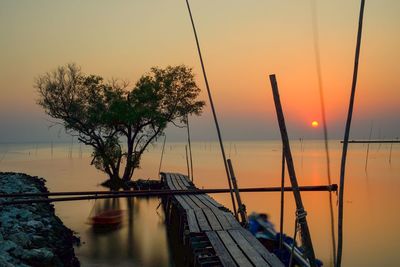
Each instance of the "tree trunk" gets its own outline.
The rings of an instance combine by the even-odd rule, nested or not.
[[[132,168],[134,168],[134,164],[132,164],[133,143],[133,139],[129,138],[127,143],[128,145],[127,157],[126,162],[127,160],[126,165],[124,171],[124,173],[122,179],[125,181],[130,181],[133,173]]]
[[[125,167],[124,174],[122,178],[122,180],[126,181],[130,181],[133,175],[134,170],[135,166],[130,162],[128,162]]]

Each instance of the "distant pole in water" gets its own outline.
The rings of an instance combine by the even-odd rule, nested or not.
[[[51,143],[51,156],[53,159],[53,140]]]
[[[189,178],[190,181],[190,169],[189,165],[188,152],[188,147],[189,146],[185,145],[186,158],[187,168],[187,175]]]
[[[200,47],[199,38],[198,38],[196,29],[189,2],[189,0],[186,0],[186,3],[190,18],[197,47],[199,57],[203,74],[210,104],[215,124],[217,132],[219,142],[224,165],[226,174],[232,202],[232,205],[235,217],[238,218],[237,213],[236,206],[233,193],[232,186],[227,163],[226,156],[221,133],[214,105],[212,97],[204,64]]]
[[[392,152],[393,143],[391,143],[389,155],[389,164],[391,164]],[[398,137],[395,139],[398,140]]]
[[[71,142],[68,152],[68,158],[71,159],[72,159],[73,152],[73,148],[74,138],[72,135]]]
[[[378,138],[380,141],[381,137],[381,127],[379,127],[378,130]],[[383,143],[379,143],[377,150],[378,153],[381,147],[381,144]]]
[[[370,143],[367,144],[366,158],[365,167],[365,171],[367,171],[368,160],[369,154],[369,149]],[[373,121],[372,120],[371,125],[369,136],[369,141],[371,140],[372,134],[373,125]]]
[[[344,193],[344,189],[346,161],[348,146],[349,137],[352,117],[355,95],[357,80],[358,70],[358,66],[360,50],[362,33],[363,16],[364,10],[365,0],[361,0],[358,29],[357,40],[355,55],[352,84],[350,100],[349,107],[344,136],[340,173],[339,197],[338,204],[338,235],[337,262],[337,267],[341,266],[342,255],[343,245],[343,211]]]
[[[186,115],[187,132],[187,136],[189,148],[189,152],[190,166],[190,172],[191,180],[193,183],[193,166],[192,153],[191,144],[190,129],[188,115]]]
[[[162,165],[163,158],[165,147],[166,140],[166,136],[165,134],[164,139],[162,149],[160,161],[159,167],[158,174],[160,174]]]
[[[307,214],[304,208],[298,184],[296,175],[292,156],[290,148],[289,139],[285,123],[285,121],[280,99],[278,87],[275,75],[273,74],[269,76],[271,84],[275,106],[276,110],[277,118],[280,130],[283,147],[289,175],[291,183],[293,188],[293,192],[296,204],[296,221],[300,224],[301,228],[301,232],[303,244],[305,248],[305,254],[309,260],[312,267],[316,266],[315,261],[315,255],[312,243],[311,237],[306,218]]]
[[[284,149],[282,146],[282,160],[281,179],[281,197],[280,216],[280,234],[279,245],[279,249],[282,249],[283,243],[283,232],[284,214],[284,195],[285,177],[285,156]]]
[[[393,144],[392,142],[390,146],[389,159],[389,164],[391,164],[392,150]]]
[[[79,158],[82,159],[83,154],[82,147],[82,143],[79,143]]]

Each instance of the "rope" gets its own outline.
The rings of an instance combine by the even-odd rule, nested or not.
[[[314,47],[316,64],[316,68],[318,80],[318,85],[320,98],[323,129],[325,149],[327,170],[327,177],[329,185],[331,182],[330,159],[328,140],[328,134],[326,118],[324,96],[324,92],[323,87],[321,67],[320,52],[318,40],[319,40],[318,29],[318,24],[316,6],[316,1],[312,0],[312,19],[313,29]],[[336,244],[334,222],[334,213],[332,196],[332,192],[329,192],[329,199],[330,219],[331,229],[332,251],[332,257],[334,266],[336,266]]]
[[[349,137],[352,117],[355,95],[357,81],[358,69],[358,64],[360,51],[362,30],[363,18],[363,14],[364,10],[365,0],[361,0],[358,29],[357,40],[355,55],[352,84],[348,115],[346,123],[345,132],[343,142],[343,146],[341,163],[340,176],[340,182],[338,216],[338,241],[337,258],[337,262],[336,266],[339,267],[341,266],[342,253],[343,239],[343,209],[344,189],[345,171]]]
[[[226,156],[220,130],[216,113],[211,94],[205,68],[201,52],[199,41],[192,14],[190,7],[189,0],[186,0],[187,7],[189,14],[191,22],[196,43],[199,57],[201,65],[207,91],[214,120],[216,127],[219,142],[222,156],[223,158],[225,170],[227,176],[230,193],[232,202],[232,206],[234,211],[235,217],[238,218],[236,206],[232,188],[232,185],[227,164]]]
[[[293,242],[291,247],[291,251],[289,265],[287,266],[292,266],[293,261],[294,251],[297,236],[298,230],[299,232],[301,228],[300,224],[304,223],[304,219],[306,218],[307,214],[307,212],[303,209],[297,209],[296,212],[295,226],[294,231]]]

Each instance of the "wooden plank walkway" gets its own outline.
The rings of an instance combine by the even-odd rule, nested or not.
[[[206,245],[202,247],[209,253],[205,255],[199,253],[194,263],[190,265],[211,266],[284,266],[275,255],[269,252],[252,234],[242,227],[232,214],[222,205],[206,194],[199,194],[197,195],[177,195],[170,197],[166,205],[166,214],[171,214],[170,210],[175,203],[182,211],[185,231],[184,234],[190,237],[201,238],[203,245],[205,239],[210,247]],[[168,189],[175,190],[197,189],[189,180],[187,176],[176,173],[162,173],[162,181]],[[210,248],[214,252],[213,256],[209,254]]]

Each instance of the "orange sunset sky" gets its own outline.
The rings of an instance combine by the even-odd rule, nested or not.
[[[27,1],[1,0],[0,5],[0,142],[38,142],[70,140],[58,135],[58,129],[48,129],[48,118],[36,104],[37,95],[33,86],[34,78],[63,64],[74,62],[82,66],[83,72],[98,74],[108,79],[114,77],[128,80],[133,85],[137,78],[151,67],[184,64],[193,67],[199,85],[203,91],[200,98],[207,100],[203,79],[190,23],[184,0],[108,1],[91,0],[83,1],[55,1],[45,0]],[[192,0],[191,5],[199,35],[210,83],[224,138],[228,140],[243,139],[264,139],[279,138],[268,74],[276,73],[290,137],[295,138],[322,138],[321,127],[310,127],[313,120],[321,121],[319,96],[317,81],[312,18],[312,1],[252,0],[248,1],[224,0]],[[368,138],[371,121],[374,125],[373,138],[394,138],[400,135],[400,0],[366,0],[358,82],[351,138]],[[353,67],[355,45],[360,1],[351,0],[319,0],[315,2],[317,13],[319,42],[329,135],[333,138],[342,138],[348,105]],[[202,118],[191,118],[193,138],[199,140],[217,140],[208,103]],[[168,129],[170,140],[182,138],[186,132],[180,129]]]

